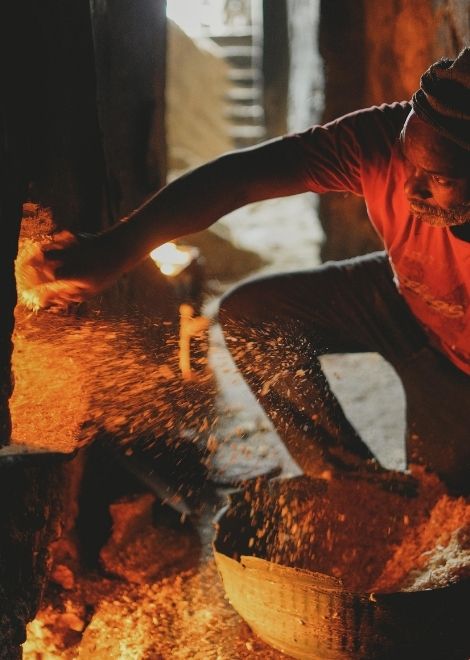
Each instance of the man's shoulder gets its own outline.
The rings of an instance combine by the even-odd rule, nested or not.
[[[354,111],[323,125],[316,125],[304,132],[290,135],[288,141],[291,148],[295,150],[295,157],[292,161],[305,179],[307,187],[314,192],[347,191],[360,195],[364,194],[363,176],[366,171],[378,170],[388,166],[399,135],[412,106],[406,102],[396,102]]]
[[[407,102],[396,102],[361,109],[339,118],[335,131],[338,141],[355,145],[355,150],[362,168],[373,165],[379,167],[388,163],[396,146],[401,131],[408,115],[411,110],[411,105]]]
[[[325,126],[346,120],[352,121],[362,119],[370,121],[388,121],[397,122],[404,121],[411,110],[411,103],[408,101],[397,101],[390,103],[383,103],[379,105],[373,105],[348,112],[325,124]]]
[[[384,137],[388,136],[394,138],[400,132],[411,109],[411,104],[405,100],[400,102],[388,103],[372,106],[353,111],[325,124],[325,128],[332,128],[336,126],[342,126],[346,129],[356,134],[357,137],[367,138],[372,135],[375,139],[379,134]]]

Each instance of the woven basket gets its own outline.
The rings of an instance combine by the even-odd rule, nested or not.
[[[356,587],[362,583],[373,583],[410,525],[418,525],[429,512],[418,497],[409,499],[370,483],[362,483],[349,479],[332,483],[300,477],[291,480],[259,482],[231,496],[230,504],[219,516],[214,547],[215,560],[231,605],[261,639],[294,658],[316,660],[419,659],[466,660],[470,657],[469,612],[470,581],[465,581],[435,590],[388,593],[372,593]],[[297,520],[288,507],[293,498],[297,503],[308,502],[315,512],[314,526],[317,532],[313,541],[310,526],[308,542],[295,557],[299,533],[294,540],[285,533],[286,519],[292,529]],[[278,552],[285,550],[293,558],[289,566],[273,560],[275,544]]]

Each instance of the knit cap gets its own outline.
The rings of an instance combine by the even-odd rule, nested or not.
[[[413,95],[412,102],[413,109],[420,119],[432,125],[438,132],[464,149],[470,151],[470,47],[465,47],[455,59],[442,59],[432,65],[422,76],[420,82],[420,89]]]

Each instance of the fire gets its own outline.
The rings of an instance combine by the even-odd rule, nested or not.
[[[172,277],[176,276],[186,268],[197,255],[197,249],[189,246],[178,246],[172,242],[168,242],[153,250],[150,255],[163,274]]]

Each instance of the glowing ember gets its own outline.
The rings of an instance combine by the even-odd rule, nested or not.
[[[172,277],[176,276],[184,270],[198,254],[198,249],[188,246],[178,246],[172,242],[168,242],[153,250],[150,255],[163,274]]]

